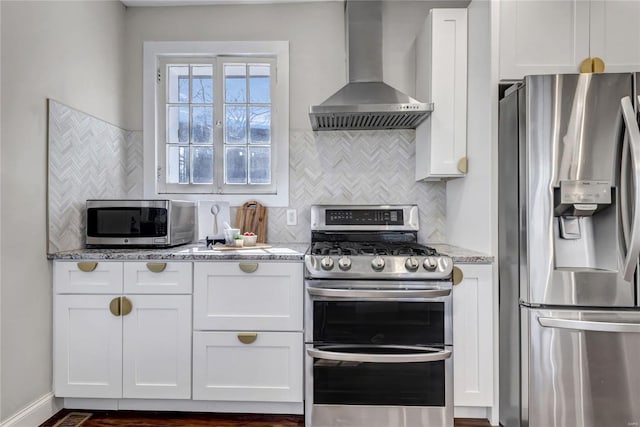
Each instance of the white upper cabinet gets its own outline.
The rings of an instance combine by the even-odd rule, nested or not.
[[[418,100],[434,103],[434,110],[426,120],[416,128],[416,180],[437,180],[464,176],[466,172],[467,88],[467,9],[432,9],[416,39],[416,96]]]
[[[500,56],[499,75],[501,80],[521,80],[525,75],[540,74],[573,73],[580,72],[582,62],[591,58],[600,58],[604,63],[604,72],[637,71],[640,67],[640,1],[568,0],[547,1],[541,0],[508,0],[500,2],[499,51]]]

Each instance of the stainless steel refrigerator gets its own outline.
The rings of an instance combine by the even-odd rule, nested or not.
[[[527,76],[521,83],[511,87],[500,101],[499,146],[500,401],[500,421],[503,426],[556,427],[627,427],[640,425],[640,304],[636,276],[640,238],[640,188],[640,133],[638,129],[638,88],[640,73]]]

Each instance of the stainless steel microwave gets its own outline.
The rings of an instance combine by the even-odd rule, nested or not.
[[[106,200],[86,200],[86,246],[91,247],[167,247],[190,243],[194,238],[196,230],[196,202],[171,200]]]

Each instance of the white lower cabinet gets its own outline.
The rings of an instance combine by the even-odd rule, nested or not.
[[[109,309],[111,301],[116,297],[112,295],[56,295],[54,302],[54,390],[56,397],[80,397],[113,398],[122,397],[122,318],[114,316]]]
[[[64,277],[72,277],[74,283],[103,283],[102,289],[114,288],[105,279],[104,271],[119,272],[112,277],[122,290],[123,262],[99,262],[95,269],[78,273],[75,269],[84,267],[71,262],[55,261],[54,272],[65,273],[54,276],[54,392],[57,397],[102,398],[188,399],[191,395],[191,338],[192,326],[191,293],[191,263],[176,263],[179,270],[187,269],[188,283],[181,283],[179,287],[184,294],[157,295],[148,293],[148,288],[138,288],[128,280],[124,280],[124,287],[133,293],[98,294],[66,293],[72,288]],[[163,271],[157,271],[154,279],[143,282],[176,283],[172,280],[162,279]],[[167,263],[166,270],[172,276],[174,269],[172,263]],[[92,273],[100,277],[94,281]]]
[[[303,403],[303,263],[269,262],[241,262],[212,262],[194,263],[194,325],[193,348],[193,399],[227,402],[248,402]]]
[[[301,331],[303,322],[303,267],[301,263],[263,262],[235,261],[237,262],[212,262],[194,263],[194,330],[254,330]]]
[[[303,343],[302,332],[194,332],[193,387],[193,399],[200,400],[283,402],[296,402],[302,400],[303,388]]]
[[[191,295],[129,295],[133,307],[130,314],[123,317],[123,350],[122,363],[123,381],[122,398],[168,398],[189,399],[191,394]]]
[[[454,407],[480,407],[491,408],[494,404],[494,391],[493,387],[494,379],[494,310],[492,268],[492,264],[455,264],[463,272],[463,280],[453,287],[453,321]]]

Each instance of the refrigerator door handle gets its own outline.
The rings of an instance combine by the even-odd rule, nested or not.
[[[609,322],[589,321],[567,319],[557,318],[539,317],[538,321],[541,326],[551,328],[565,329],[581,331],[611,332],[616,333],[640,333],[640,324],[632,323]]]
[[[626,133],[628,137],[632,169],[634,192],[632,201],[633,217],[628,228],[629,232],[629,236],[626,255],[623,268],[623,276],[625,280],[631,282],[634,274],[640,253],[640,238],[638,228],[640,225],[640,197],[639,193],[640,189],[640,132],[635,113],[630,97],[626,96],[621,99],[622,113],[626,128]],[[626,180],[626,173],[624,175]]]

